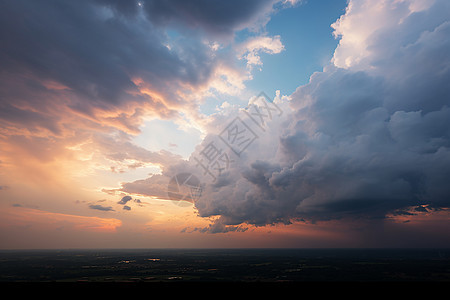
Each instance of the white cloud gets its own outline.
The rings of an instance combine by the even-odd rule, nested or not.
[[[435,1],[429,0],[423,0],[411,1],[403,0],[399,1],[393,0],[387,1],[350,1],[346,10],[346,14],[342,15],[332,26],[334,35],[341,38],[338,46],[334,54],[333,61],[336,66],[342,68],[363,69],[367,69],[367,64],[366,59],[371,57],[372,53],[370,48],[376,35],[383,34],[401,24],[410,16],[415,13],[422,11],[429,7]],[[390,45],[382,45],[388,47]]]
[[[238,57],[247,61],[247,65],[250,69],[256,66],[262,66],[262,63],[260,55],[261,53],[274,54],[278,54],[284,50],[284,46],[281,41],[281,37],[278,35],[273,37],[263,36],[259,36],[250,38],[244,42],[238,45],[237,49]]]

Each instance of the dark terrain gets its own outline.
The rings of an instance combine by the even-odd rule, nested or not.
[[[153,249],[115,250],[100,249],[96,250],[0,250],[0,282],[174,282],[450,282],[450,249]]]

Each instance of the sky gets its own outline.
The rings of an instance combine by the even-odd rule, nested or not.
[[[450,247],[450,84],[450,3],[446,0],[291,0],[205,1],[103,0],[67,1],[0,0],[0,249],[97,248],[243,248]]]

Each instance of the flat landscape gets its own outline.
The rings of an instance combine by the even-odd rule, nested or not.
[[[96,250],[0,250],[0,282],[179,282],[343,282],[450,282],[450,249],[133,249],[127,250],[100,249]]]

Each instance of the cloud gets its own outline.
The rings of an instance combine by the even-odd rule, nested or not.
[[[119,219],[109,218],[91,217],[71,214],[58,213],[35,209],[20,207],[15,207],[14,210],[9,210],[5,216],[6,224],[15,226],[19,225],[23,226],[32,227],[36,229],[52,230],[59,229],[74,233],[79,231],[98,232],[115,232],[118,227],[122,226],[122,222]]]
[[[411,207],[426,207],[433,213],[449,205],[450,190],[445,180],[450,177],[450,89],[448,84],[450,77],[450,18],[446,13],[450,8],[447,1],[436,1],[428,5],[417,6],[415,1],[368,1],[351,1],[345,15],[333,26],[341,38],[333,60],[323,71],[312,75],[309,83],[300,87],[291,95],[289,103],[282,103],[284,113],[280,120],[275,120],[241,156],[236,158],[236,163],[214,183],[208,183],[204,177],[205,186],[202,196],[195,204],[201,217],[219,216],[216,228],[222,229],[244,223],[260,225],[291,222],[297,220],[312,221],[352,218],[383,221],[389,213],[407,211]],[[192,156],[198,155],[213,138],[214,134],[210,134]],[[224,115],[216,115],[218,124],[226,125]],[[191,170],[196,173],[195,164]],[[354,25],[361,23],[363,28]]]
[[[150,177],[146,179],[138,180],[131,182],[123,183],[120,191],[128,193],[136,194],[153,197],[164,199],[167,199],[167,189],[170,178],[165,175],[155,174]]]
[[[122,197],[121,199],[118,203],[118,204],[122,204],[123,205],[127,203],[128,201],[132,200],[132,197],[127,195],[127,196]]]
[[[123,210],[131,210],[131,207],[130,206],[124,205],[123,208]]]
[[[116,163],[125,164],[127,168],[133,169],[146,164],[154,164],[163,167],[174,161],[180,160],[181,156],[177,155],[165,150],[155,151],[150,151],[133,143],[128,135],[116,136],[111,136],[98,134],[93,136],[90,143],[86,143],[82,148],[87,152],[93,152],[103,156],[110,161]]]
[[[2,98],[15,101],[2,101],[0,119],[15,124],[23,122],[30,128],[43,127],[56,134],[61,134],[63,119],[61,114],[74,114],[94,122],[99,119],[111,125],[136,133],[143,113],[152,113],[161,117],[174,117],[180,107],[188,108],[190,104],[180,95],[207,85],[219,64],[226,63],[229,59],[220,55],[209,46],[225,36],[228,40],[233,38],[235,32],[250,26],[263,16],[268,20],[268,15],[273,12],[273,5],[276,1],[196,1],[110,1],[94,0],[74,3],[67,1],[54,5],[53,1],[46,0],[38,2],[28,1],[3,3],[0,15],[0,40],[2,44],[1,77]]]
[[[163,45],[168,43],[164,28],[156,27],[144,17],[136,17],[121,18],[108,6],[91,0],[78,3],[65,2],[55,6],[50,0],[36,3],[34,1],[4,3],[1,15],[1,27],[12,29],[1,33],[3,47],[1,68],[5,71],[2,76],[5,83],[15,79],[15,86],[20,82],[27,88],[19,91],[4,83],[2,93],[9,99],[35,106],[28,100],[27,93],[33,89],[34,101],[40,101],[40,106],[48,109],[55,103],[50,95],[59,95],[63,99],[61,103],[68,110],[87,116],[100,116],[104,110],[109,112],[108,121],[120,123],[126,127],[130,117],[124,110],[114,115],[116,109],[128,108],[132,114],[139,114],[139,106],[162,115],[173,114],[172,107],[178,107],[180,99],[170,92],[169,84],[197,85],[205,81],[214,62],[209,57],[208,48],[197,39],[188,41],[197,51],[188,53],[188,47],[184,48],[184,53],[189,55],[189,59],[183,59],[175,46],[170,50]],[[8,109],[23,120],[30,119],[55,131],[58,129],[45,124],[56,120],[46,118],[47,113],[42,108],[34,112],[15,105],[11,107],[3,103]],[[148,82],[156,94],[164,94],[164,101],[148,94],[143,94],[135,83],[133,78],[140,78]],[[19,18],[25,21],[20,23],[14,22]]]
[[[181,120],[192,123],[199,120],[198,106],[204,97],[216,93],[237,93],[245,88],[244,82],[249,79],[246,68],[239,65],[233,45],[235,32],[257,24],[263,26],[274,11],[274,1],[223,2],[219,1],[114,1],[92,0],[78,2],[64,1],[57,4],[50,0],[37,1],[4,2],[0,11],[0,42],[3,46],[0,55],[0,147],[7,150],[8,158],[21,153],[23,162],[29,158],[44,162],[66,159],[86,162],[90,156],[96,166],[106,164],[113,170],[122,170],[154,164],[162,166],[169,163],[175,157],[169,153],[150,152],[133,144],[132,137],[138,134],[145,119],[153,118]],[[229,51],[217,51],[221,47],[229,47]],[[261,46],[258,51],[273,51]]]
[[[244,226],[232,226],[223,224],[219,222],[214,222],[205,227],[198,227],[192,228],[186,227],[181,230],[182,233],[191,233],[195,232],[206,233],[210,233],[214,234],[217,233],[238,232],[244,232],[248,230],[248,228]]]
[[[247,66],[251,68],[254,66],[260,66],[263,64],[260,57],[260,53],[277,54],[284,50],[284,46],[282,43],[279,35],[273,37],[263,36],[259,36],[250,38],[238,46],[238,58],[247,60]]]
[[[94,205],[89,205],[89,208],[97,210],[106,211],[114,211],[114,209],[110,206]]]
[[[234,0],[225,2],[221,1],[215,1],[201,0],[191,1],[173,0],[164,2],[151,0],[142,2],[145,11],[151,20],[156,24],[166,26],[172,24],[176,25],[180,29],[185,28],[201,30],[216,37],[228,38],[233,35],[235,31],[241,30],[245,28],[265,25],[268,20],[267,15],[272,12],[273,5],[279,1],[267,0],[262,1],[258,0],[243,1]]]

